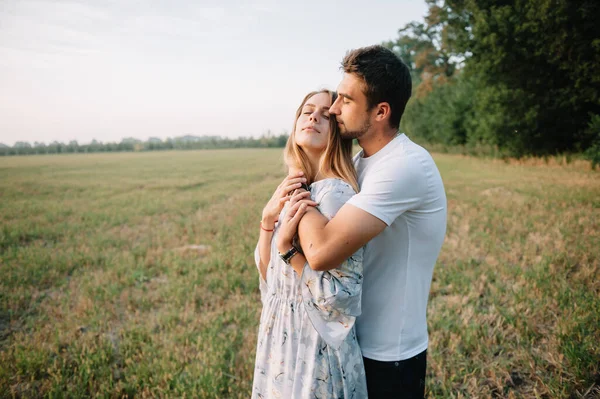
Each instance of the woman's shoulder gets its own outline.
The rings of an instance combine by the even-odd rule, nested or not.
[[[312,183],[310,187],[312,193],[320,192],[324,192],[332,190],[337,190],[341,192],[350,192],[354,194],[356,192],[349,183],[344,180],[334,177],[330,177]]]
[[[326,203],[330,203],[333,205],[340,206],[357,193],[355,191],[350,184],[343,180],[338,178],[326,178],[313,183],[310,187],[312,199],[324,205],[323,200]]]

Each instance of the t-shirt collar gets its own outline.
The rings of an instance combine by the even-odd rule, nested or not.
[[[386,155],[395,148],[395,146],[404,141],[408,137],[403,133],[398,132],[394,138],[382,148],[374,154],[369,157],[364,157],[364,150],[360,149],[362,150],[356,155],[356,160],[363,162],[372,162],[377,159]]]

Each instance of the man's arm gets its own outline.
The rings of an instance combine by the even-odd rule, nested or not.
[[[345,204],[330,221],[317,210],[313,208],[309,208],[299,223],[298,232],[302,249],[311,268],[320,271],[330,270],[337,267],[373,238],[383,231],[387,226],[385,222],[365,211],[350,204]]]
[[[428,190],[428,170],[422,166],[427,162],[423,155],[415,153],[387,161],[371,172],[363,180],[360,192],[348,200],[329,222],[314,209],[309,209],[300,221],[298,231],[302,248],[311,268],[322,271],[334,269],[382,231],[402,214],[419,206],[425,197]]]

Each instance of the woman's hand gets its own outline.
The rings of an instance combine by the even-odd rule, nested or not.
[[[268,229],[271,229],[274,225],[286,201],[290,200],[289,193],[298,188],[301,187],[302,183],[306,183],[306,178],[304,178],[302,172],[288,175],[277,188],[263,210],[262,219],[263,226]]]
[[[290,249],[292,245],[294,236],[296,235],[299,222],[306,211],[308,206],[317,206],[318,204],[310,199],[310,192],[303,190],[296,190],[289,200],[289,208],[279,225],[276,244],[279,252],[284,253]]]

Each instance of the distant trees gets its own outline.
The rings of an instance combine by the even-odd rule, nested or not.
[[[36,142],[32,145],[27,142],[20,141],[15,143],[12,147],[0,144],[0,156],[13,155],[53,154],[72,153],[115,152],[138,151],[154,151],[175,149],[180,150],[238,148],[259,148],[284,147],[288,138],[288,134],[273,135],[270,131],[258,138],[242,137],[233,139],[216,136],[184,136],[163,140],[154,137],[144,141],[133,138],[124,138],[120,143],[109,142],[105,144],[94,139],[90,144],[80,144],[74,140],[66,144],[55,141],[47,145],[44,143]]]
[[[431,142],[471,146],[488,145],[505,154],[513,156],[554,154],[565,152],[593,152],[593,148],[600,148],[600,134],[596,120],[600,114],[600,26],[596,20],[600,12],[600,2],[593,0],[572,1],[564,0],[515,0],[499,2],[488,0],[427,0],[429,11],[423,22],[413,22],[400,29],[398,39],[384,44],[395,51],[414,70],[416,84],[414,98],[407,108],[402,127],[410,134]]]

